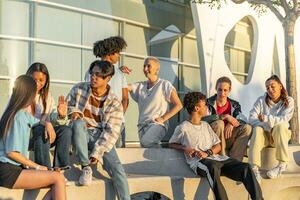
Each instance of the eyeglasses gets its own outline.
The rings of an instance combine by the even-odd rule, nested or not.
[[[91,76],[95,75],[97,77],[105,79],[104,78],[104,77],[101,72],[97,71],[93,72],[91,72],[90,75]]]

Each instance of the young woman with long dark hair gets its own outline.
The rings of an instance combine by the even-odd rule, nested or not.
[[[71,143],[72,131],[70,127],[66,126],[67,120],[67,104],[65,101],[63,96],[59,97],[57,109],[55,105],[54,99],[49,91],[50,83],[50,76],[47,68],[45,64],[36,62],[31,65],[28,70],[26,74],[32,77],[36,81],[37,85],[37,91],[34,102],[31,106],[31,110],[34,116],[42,121],[51,122],[54,127],[54,131],[45,131],[45,126],[41,125],[35,126],[32,131],[33,133],[33,137],[31,143],[34,150],[34,154],[35,162],[39,164],[44,165],[50,168],[52,167],[50,161],[49,153],[50,147],[55,146],[54,156],[53,167],[64,167],[69,166],[69,147]]]
[[[30,128],[35,124],[40,122],[40,121],[27,112],[26,109],[34,100],[37,88],[35,81],[30,76],[22,75],[16,79],[12,95],[4,112],[0,120],[0,186],[13,189],[34,189],[48,187],[52,189],[45,195],[44,199],[66,200],[65,181],[63,175],[58,172],[48,171],[46,166],[42,166],[28,159],[29,154],[28,149],[30,133]],[[48,128],[51,124],[49,122],[45,122],[45,126]]]

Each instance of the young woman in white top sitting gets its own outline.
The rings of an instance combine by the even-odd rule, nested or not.
[[[276,158],[279,164],[267,172],[267,176],[270,178],[276,178],[282,174],[287,169],[288,153],[288,142],[291,137],[291,132],[289,129],[289,122],[293,115],[294,109],[294,102],[292,98],[288,96],[287,92],[277,75],[273,75],[265,81],[266,92],[263,96],[259,97],[255,103],[253,108],[250,112],[249,121],[253,128],[252,136],[250,141],[249,158],[249,163],[252,164],[254,172],[259,182],[261,179],[259,168],[261,165],[261,152],[264,147],[271,146],[276,148]]]

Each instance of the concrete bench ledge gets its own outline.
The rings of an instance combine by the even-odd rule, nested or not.
[[[206,179],[202,179],[194,174],[185,162],[185,158],[181,152],[171,149],[153,149],[131,148],[118,149],[118,154],[127,174],[131,194],[148,191],[153,191],[161,193],[171,199],[180,200],[184,199],[189,200],[197,199],[201,200],[206,199],[213,199],[212,194],[207,183]],[[270,200],[288,199],[295,200],[300,200],[300,146],[289,146],[290,159],[289,167],[287,172],[277,179],[263,179],[261,185],[265,199]],[[80,174],[80,169],[75,160],[74,156],[72,156],[73,167],[71,171],[66,172],[66,176],[70,181],[70,186],[67,187],[68,199],[83,199],[87,200],[100,199],[110,200],[114,198],[115,194],[109,177],[105,171],[99,166],[93,169],[93,182],[91,186],[78,186],[77,181]],[[43,194],[47,191],[46,189],[30,191],[18,190],[9,190],[4,188],[0,188],[0,200],[4,200],[20,199],[27,200],[41,199]],[[230,180],[222,176],[222,180],[228,193],[229,199],[238,199],[243,200],[250,199],[242,184],[237,185],[235,181]],[[274,162],[274,158],[275,152],[273,148],[266,148],[262,154],[266,156],[270,157],[269,162]],[[264,163],[264,167],[272,166],[275,163]]]

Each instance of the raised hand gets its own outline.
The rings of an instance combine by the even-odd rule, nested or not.
[[[132,71],[133,70],[126,66],[121,66],[119,69],[124,73],[129,75]]]
[[[68,107],[67,102],[65,100],[64,96],[59,96],[58,101],[57,111],[60,117],[62,118],[66,116],[67,115],[67,111]]]

